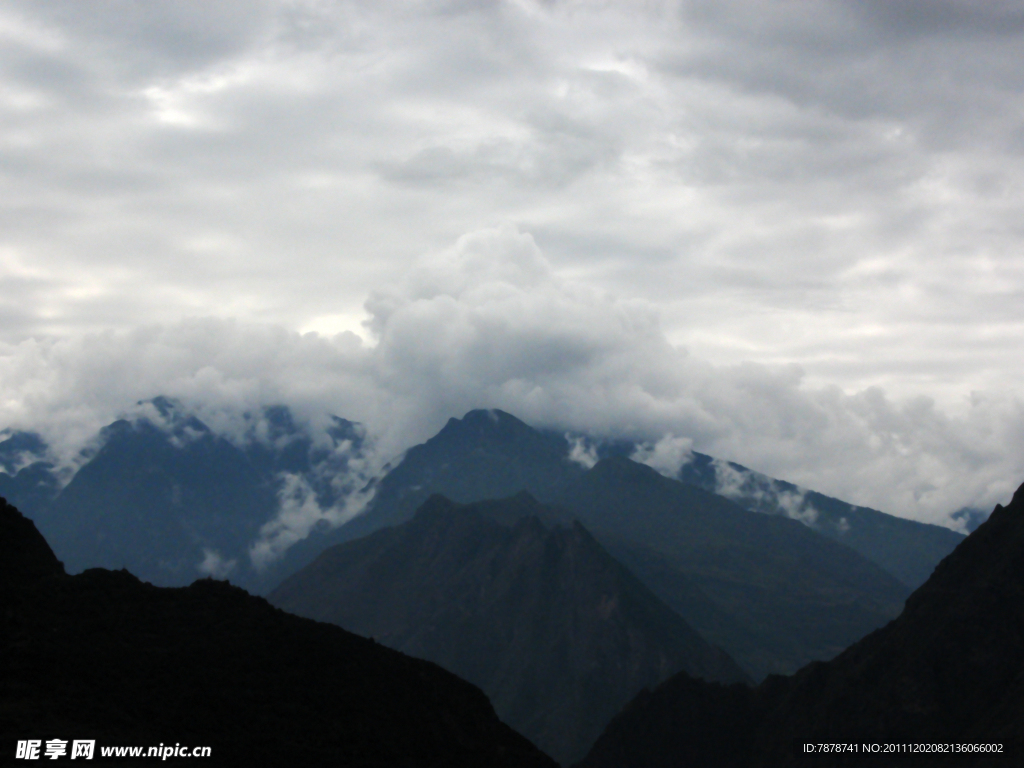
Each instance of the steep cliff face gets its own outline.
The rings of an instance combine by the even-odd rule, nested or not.
[[[513,499],[462,506],[435,495],[407,523],[331,549],[271,594],[270,601],[292,612],[335,623],[410,654],[436,662],[480,686],[489,695],[500,717],[558,759],[567,762],[580,758],[610,717],[642,687],[654,685],[681,669],[710,680],[746,680],[746,675],[725,653],[711,646],[607,553],[579,523],[546,526],[540,519],[560,516],[524,494]]]
[[[774,766],[809,764],[794,749],[798,743],[1003,743],[1009,764],[1020,764],[1024,742],[1024,485],[1007,508],[997,507],[991,517],[938,566],[930,579],[910,597],[900,618],[861,640],[831,662],[811,664],[790,678],[770,677],[758,689],[728,691],[681,675],[631,703],[609,726],[582,764],[587,768],[680,766],[688,755],[722,753],[717,765]],[[857,758],[816,757],[811,764],[848,764]],[[974,759],[957,757],[951,765],[991,764],[989,757]],[[707,722],[702,726],[686,716],[696,708]],[[871,758],[870,765],[886,765],[885,759]],[[935,757],[930,764],[944,764]]]
[[[0,506],[0,651],[5,664],[0,680],[0,747],[10,757],[18,739],[89,738],[101,745],[187,744],[212,746],[215,765],[262,766],[300,765],[403,766],[524,766],[554,768],[555,763],[497,718],[482,691],[431,663],[417,660],[335,627],[292,616],[224,582],[202,580],[183,588],[158,588],[139,581],[128,572],[93,569],[68,577],[32,523],[4,502]]]

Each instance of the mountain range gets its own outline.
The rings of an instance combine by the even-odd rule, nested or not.
[[[186,584],[209,571],[198,570],[211,551],[222,564],[236,562],[227,576],[264,593],[330,545],[406,519],[434,491],[460,502],[506,497],[524,489],[546,502],[587,468],[587,462],[569,460],[581,438],[534,428],[499,410],[476,410],[450,422],[434,437],[399,456],[376,483],[368,510],[339,530],[321,526],[266,573],[253,570],[248,554],[257,532],[280,510],[286,477],[300,478],[322,508],[331,508],[368,479],[349,476],[350,463],[364,452],[364,430],[357,424],[334,416],[324,434],[309,434],[297,425],[286,406],[274,406],[244,417],[252,423],[242,439],[219,436],[175,401],[160,396],[146,403],[155,413],[114,422],[97,435],[71,478],[54,468],[41,437],[32,433],[8,431],[0,444],[0,493],[32,514],[71,570],[98,565],[118,566],[127,553],[140,551],[130,539],[133,534],[162,542],[163,550],[145,549],[147,559],[130,563],[140,575],[156,584]],[[751,511],[791,517],[861,553],[913,589],[924,581],[935,566],[963,537],[947,528],[910,521],[844,502],[697,452],[691,452],[674,478],[718,494]],[[613,456],[635,457],[643,446],[631,441],[588,438],[591,462]],[[975,528],[984,517],[975,510],[961,510],[967,528]],[[219,515],[231,519],[233,534],[205,522]],[[96,542],[75,529],[96,530]]]
[[[128,568],[144,580],[159,585],[188,585],[198,574],[225,577],[253,592],[265,594],[331,546],[407,521],[430,495],[438,492],[459,503],[506,497],[525,490],[544,503],[559,505],[584,523],[602,545],[704,636],[727,651],[757,680],[770,673],[791,673],[810,660],[830,658],[863,634],[895,617],[912,584],[963,538],[949,530],[897,518],[813,494],[694,452],[675,481],[629,459],[639,446],[623,441],[592,441],[592,461],[574,460],[574,440],[563,433],[535,429],[498,410],[478,410],[449,421],[437,435],[411,448],[370,485],[349,467],[366,449],[361,426],[335,417],[325,435],[306,435],[284,407],[253,414],[251,434],[229,441],[168,398],[155,398],[149,416],[119,421],[105,428],[69,483],[58,477],[38,437],[17,432],[0,444],[0,488],[29,510],[71,572],[90,567]],[[299,486],[321,509],[333,509],[357,490],[373,496],[365,511],[340,528],[319,524],[278,558],[258,570],[251,557],[253,542],[282,509],[290,483]]]
[[[642,445],[591,440],[535,429],[500,411],[473,411],[407,452],[370,483],[361,472],[366,434],[359,425],[333,417],[323,435],[310,435],[281,407],[253,414],[247,434],[227,439],[168,399],[157,398],[140,417],[111,424],[80,459],[77,473],[56,467],[39,436],[10,432],[0,444],[0,489],[36,509],[41,531],[53,530],[57,555],[18,511],[0,504],[0,565],[4,658],[13,662],[2,689],[2,711],[13,715],[6,738],[21,738],[39,724],[94,732],[109,742],[204,740],[250,764],[273,764],[272,721],[289,723],[286,740],[303,760],[367,764],[554,764],[499,722],[484,695],[491,697],[498,715],[567,765],[581,756],[603,730],[581,765],[785,765],[807,760],[796,744],[1002,739],[1010,747],[1020,743],[1024,686],[1024,488],[967,538],[847,504],[700,454],[689,453],[677,472],[645,465]],[[296,488],[315,510],[341,509],[355,493],[371,500],[363,513],[339,528],[322,524],[262,571],[249,556]],[[130,565],[153,583],[184,584],[198,572],[223,574],[267,592],[283,608],[363,634],[292,617],[228,584],[207,579],[174,589],[154,587],[127,572],[90,568],[95,561],[117,568]],[[347,742],[325,732],[339,719],[353,724]],[[484,689],[461,682],[428,662],[436,662]],[[910,583],[931,573],[910,597]]]
[[[407,521],[432,492],[460,502],[472,502],[494,488],[493,497],[524,490],[564,511],[564,522],[579,519],[606,549],[631,570],[651,590],[711,642],[723,648],[757,680],[772,672],[792,672],[811,660],[830,658],[867,632],[896,617],[910,589],[869,560],[788,517],[749,513],[721,496],[664,476],[613,451],[588,469],[570,458],[566,436],[537,430],[501,411],[472,411],[463,420],[451,419],[437,436],[409,450],[401,463],[379,481],[372,506],[347,526],[314,535],[292,548],[278,566],[286,573],[309,564],[327,546]]]

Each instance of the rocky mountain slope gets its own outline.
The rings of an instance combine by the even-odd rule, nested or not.
[[[747,676],[724,652],[710,645],[609,555],[579,523],[551,524],[563,513],[542,506],[525,493],[508,500],[461,505],[433,495],[408,522],[332,548],[271,593],[269,601],[293,613],[336,624],[414,656],[432,660],[484,689],[500,717],[565,765],[582,757],[608,720],[640,689],[654,685],[681,669],[708,680],[745,681]]]

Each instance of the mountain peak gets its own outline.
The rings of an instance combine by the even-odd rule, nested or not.
[[[476,437],[491,435],[498,435],[511,436],[529,434],[536,434],[536,430],[514,416],[498,409],[475,409],[466,413],[462,419],[450,418],[443,429],[438,433],[437,437],[444,435],[464,435]]]

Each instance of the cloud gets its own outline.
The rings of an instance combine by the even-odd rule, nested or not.
[[[776,480],[754,472],[742,472],[726,461],[717,458],[712,462],[715,472],[716,492],[728,498],[744,502],[744,506],[773,514],[780,510],[788,517],[815,528],[819,512],[806,498],[807,489],[800,488],[790,489],[782,488]],[[845,518],[841,518],[838,527],[841,532],[849,531],[849,525]]]
[[[250,1],[211,5],[192,2],[8,3],[0,10],[3,162],[1,213],[6,280],[0,281],[0,315],[6,340],[178,322],[183,316],[215,316],[322,331],[341,317],[356,332],[364,298],[424,251],[441,250],[462,233],[509,220],[534,234],[557,270],[598,291],[614,291],[658,304],[667,338],[716,363],[799,362],[815,383],[952,397],[973,389],[1011,386],[1022,371],[1001,359],[1021,333],[1018,211],[1022,200],[1019,118],[1021,13],[1013,3],[812,1],[783,7],[750,0],[580,4],[519,2],[383,4]]]
[[[427,254],[409,271],[368,298],[368,342],[346,332],[329,338],[279,328],[210,318],[133,330],[9,344],[0,349],[0,424],[40,431],[66,463],[103,424],[159,393],[177,398],[217,432],[242,441],[253,427],[249,414],[265,405],[287,404],[302,427],[322,433],[331,413],[366,424],[370,448],[344,477],[349,489],[362,487],[385,463],[435,433],[448,418],[478,407],[498,407],[537,425],[577,435],[622,438],[649,443],[641,458],[671,472],[692,448],[855,503],[923,520],[948,523],[954,510],[1004,503],[1024,474],[1024,404],[1013,395],[977,392],[957,407],[943,407],[928,398],[893,399],[876,386],[848,394],[835,386],[809,386],[799,366],[714,365],[668,343],[655,308],[646,302],[622,299],[560,276],[529,234],[507,226],[467,234],[447,249]],[[322,519],[337,521],[355,513],[355,507],[323,508],[304,478],[287,480],[279,517],[265,530],[254,559],[271,556]]]
[[[365,484],[358,486],[350,482],[352,477],[343,477],[346,482],[343,494],[335,504],[325,508],[321,507],[315,491],[305,477],[285,472],[281,478],[283,482],[279,495],[279,507],[275,518],[262,526],[259,536],[250,546],[248,554],[254,568],[259,571],[278,558],[295,543],[306,538],[315,526],[322,525],[333,528],[343,525],[361,512],[372,499],[375,491],[374,486]],[[370,478],[360,477],[367,482]]]
[[[630,458],[635,461],[651,467],[667,477],[678,478],[681,467],[692,461],[692,439],[683,437],[676,437],[670,434],[666,434],[654,444],[640,444]]]
[[[237,559],[226,560],[218,551],[208,548],[203,549],[204,556],[203,560],[197,565],[197,570],[201,573],[217,579],[226,579],[230,573],[234,570],[237,564]]]
[[[597,446],[590,441],[586,436],[567,434],[566,439],[570,445],[570,449],[567,458],[571,461],[580,465],[585,469],[590,469],[595,466],[599,459],[597,452]]]

